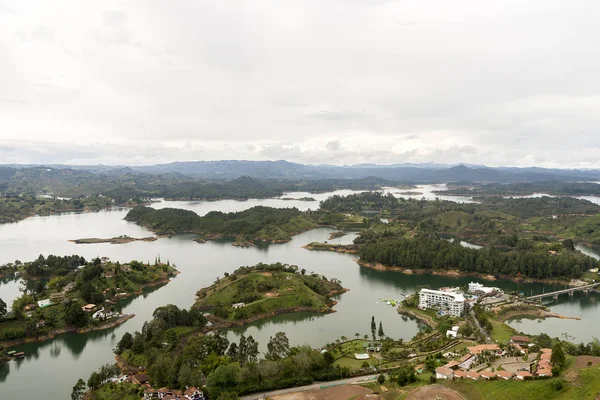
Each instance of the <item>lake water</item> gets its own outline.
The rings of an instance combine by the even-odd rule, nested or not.
[[[369,333],[371,316],[382,322],[386,334],[394,338],[411,339],[422,327],[417,322],[399,316],[394,308],[382,303],[381,298],[402,299],[404,295],[413,293],[423,286],[465,285],[475,279],[409,275],[361,268],[354,261],[356,255],[311,251],[301,248],[307,243],[327,240],[331,229],[320,228],[295,236],[292,241],[283,244],[238,248],[225,241],[210,241],[201,245],[192,241],[193,235],[178,235],[171,238],[161,238],[154,242],[134,242],[117,245],[105,244],[77,245],[67,240],[88,237],[102,238],[123,235],[142,237],[153,235],[149,231],[123,219],[129,209],[117,208],[97,213],[70,213],[46,217],[33,217],[17,223],[0,225],[0,263],[32,260],[40,254],[70,255],[79,254],[89,259],[98,256],[107,256],[116,261],[126,262],[132,260],[151,261],[157,256],[176,264],[181,273],[167,285],[146,290],[142,296],[119,303],[118,308],[137,316],[116,328],[82,335],[66,334],[49,341],[18,346],[18,350],[26,352],[26,358],[0,365],[0,398],[49,398],[64,399],[69,397],[72,387],[80,376],[85,379],[102,364],[113,361],[112,349],[124,333],[140,330],[144,322],[150,319],[154,309],[167,303],[187,308],[193,304],[197,290],[212,283],[216,278],[243,265],[251,265],[261,262],[284,262],[331,277],[339,278],[350,291],[338,297],[334,313],[325,315],[303,314],[284,315],[229,331],[229,339],[236,339],[242,333],[254,336],[264,350],[269,338],[279,331],[285,331],[293,345],[304,344],[319,347],[342,336],[352,337]],[[180,202],[165,201],[153,204],[155,208],[174,207],[190,209],[202,215],[210,211],[240,211],[259,204],[279,207],[318,208],[318,202],[332,194],[289,193],[286,197],[312,196],[318,200],[313,202],[272,199],[246,201]],[[598,310],[590,305],[595,296],[590,294],[588,302],[560,298],[565,304],[556,304],[556,311],[562,313],[560,307],[572,307],[578,310],[563,313],[582,315],[585,323],[593,324]],[[519,284],[508,281],[496,281],[491,285],[532,294],[552,290],[551,285]],[[5,279],[0,282],[0,297],[10,304],[19,294],[19,280]],[[547,328],[556,330],[555,337],[567,329],[580,340],[590,339],[589,325],[582,331],[572,328],[576,323],[562,321],[562,326]],[[356,235],[351,234],[329,241],[333,243],[350,243]],[[429,185],[418,191],[423,192],[434,186]],[[339,195],[352,192],[340,190]]]

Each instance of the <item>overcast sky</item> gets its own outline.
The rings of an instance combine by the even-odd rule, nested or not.
[[[426,162],[558,167],[600,167],[600,55],[599,2],[570,0],[437,1],[417,0],[220,0],[126,1],[0,0],[0,163],[152,164],[183,160],[250,159],[332,164]]]

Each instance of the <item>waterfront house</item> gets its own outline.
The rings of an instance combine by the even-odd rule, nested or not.
[[[94,304],[88,304],[82,307],[83,312],[84,311],[87,312],[91,312],[95,309],[96,305]]]
[[[142,373],[132,376],[131,380],[134,384],[138,384],[139,385],[147,383],[149,380],[148,375],[145,373]]]
[[[443,367],[437,367],[435,371],[436,373],[436,378],[439,379],[452,379],[454,375],[454,371],[452,369],[445,367],[441,366]]]
[[[50,299],[44,299],[37,302],[39,308],[44,308],[52,305],[53,304]]]
[[[510,336],[510,343],[513,343],[522,346],[527,346],[529,345],[531,341],[529,337],[525,336],[514,335],[516,336]]]

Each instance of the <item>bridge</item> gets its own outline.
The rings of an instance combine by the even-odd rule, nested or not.
[[[600,286],[600,282],[596,282],[594,283],[582,286],[573,287],[565,289],[545,293],[527,297],[528,300],[540,300],[547,297],[552,297],[556,300],[560,294],[568,294],[572,297],[575,291],[582,291],[586,293],[598,286]]]

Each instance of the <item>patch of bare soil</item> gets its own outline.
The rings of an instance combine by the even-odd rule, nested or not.
[[[267,276],[272,276],[272,272],[261,272],[260,275]]]
[[[328,388],[308,391],[298,392],[287,394],[270,397],[273,400],[345,400],[359,396],[365,396],[373,393],[371,389],[356,385],[345,385]]]
[[[432,385],[420,388],[412,392],[408,395],[407,400],[466,400],[463,396],[456,392],[450,389],[437,385]]]
[[[591,366],[595,365],[600,364],[600,357],[590,356],[579,356],[576,358],[575,367],[576,369],[580,369],[583,368],[588,367],[588,362],[591,362]]]
[[[265,296],[270,298],[274,297],[278,297],[279,295],[279,293],[275,292],[267,292],[266,291]]]

